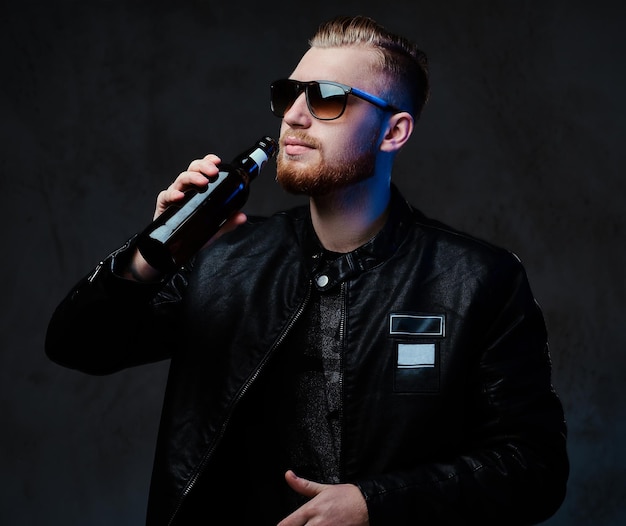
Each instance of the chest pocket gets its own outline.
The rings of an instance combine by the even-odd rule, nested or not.
[[[394,361],[394,392],[403,393],[431,393],[438,392],[440,388],[440,342],[445,336],[445,314],[392,313],[389,317],[389,336],[394,342],[393,348],[395,352]]]

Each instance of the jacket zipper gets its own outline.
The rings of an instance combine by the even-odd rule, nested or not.
[[[344,404],[344,377],[345,329],[345,323],[347,315],[346,300],[346,282],[342,282],[340,291],[341,311],[339,333],[340,347],[341,345],[340,356],[340,395],[341,401],[339,415],[341,440],[340,444],[339,459],[339,466],[340,476],[343,481],[345,477],[344,450],[345,446]]]
[[[309,301],[313,282],[309,281],[307,291],[304,299],[287,325],[270,348],[252,376],[249,380],[243,387],[231,406],[231,409],[221,428],[220,434],[214,442],[210,449],[205,455],[200,463],[199,469],[189,482],[184,490],[182,495],[179,500],[177,505],[173,511],[168,522],[168,526],[173,526],[175,518],[185,499],[194,487],[224,434],[230,420],[233,409],[238,403],[258,376],[273,353],[280,345],[283,341],[301,315]]]

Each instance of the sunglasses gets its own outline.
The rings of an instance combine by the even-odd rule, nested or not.
[[[276,116],[282,118],[291,107],[302,92],[304,91],[308,108],[313,117],[320,120],[333,120],[338,118],[344,113],[347,103],[348,95],[352,95],[368,102],[384,110],[396,113],[402,111],[380,98],[353,87],[335,82],[327,81],[316,81],[304,82],[291,79],[282,79],[271,83],[270,92],[271,111]]]

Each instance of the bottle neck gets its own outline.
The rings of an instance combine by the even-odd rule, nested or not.
[[[238,160],[236,164],[246,172],[251,180],[255,178],[269,159],[268,154],[260,147],[254,149],[248,154]]]

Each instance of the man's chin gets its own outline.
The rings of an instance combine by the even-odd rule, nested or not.
[[[342,190],[352,185],[373,177],[374,160],[372,156],[363,156],[358,163],[344,163],[331,167],[321,164],[314,168],[310,167],[298,170],[295,166],[289,166],[280,162],[277,167],[276,180],[285,191],[293,195],[305,195],[311,197],[322,197]]]
[[[290,194],[298,196],[321,197],[330,194],[347,186],[349,184],[339,181],[330,181],[323,178],[319,178],[312,181],[309,180],[297,179],[290,177],[277,177],[277,181],[283,190]]]
[[[286,192],[292,195],[299,196],[311,196],[312,190],[308,184],[300,183],[292,181],[287,181],[277,178],[277,181],[280,187]]]

